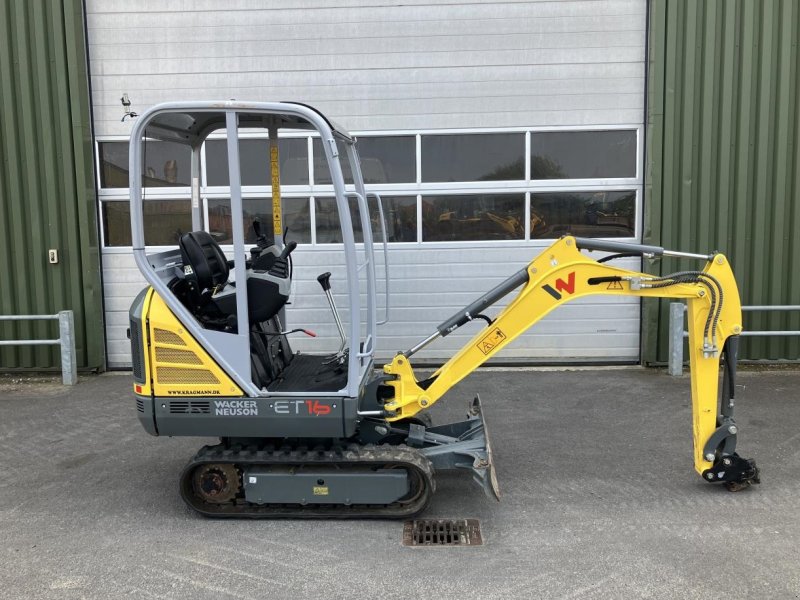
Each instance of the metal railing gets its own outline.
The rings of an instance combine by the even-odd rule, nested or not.
[[[62,381],[64,385],[75,385],[77,381],[77,368],[74,329],[74,318],[73,311],[69,310],[52,315],[0,315],[0,321],[50,320],[57,320],[59,324],[59,339],[13,340],[0,340],[0,346],[31,345],[59,345],[60,349],[62,372]]]
[[[668,373],[673,376],[681,376],[684,360],[683,355],[683,340],[688,337],[688,332],[684,330],[685,313],[687,309],[686,303],[674,302],[670,304],[669,323],[669,356]],[[765,311],[769,312],[786,311],[800,311],[800,305],[755,305],[751,306],[742,306],[742,312]],[[800,336],[800,331],[784,330],[775,330],[771,331],[743,331],[740,336]]]

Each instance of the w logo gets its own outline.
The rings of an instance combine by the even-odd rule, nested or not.
[[[548,284],[543,285],[543,289],[549,294],[557,300],[561,300],[562,294],[558,292],[564,292],[568,294],[573,294],[575,290],[575,272],[570,272],[566,281],[560,278],[555,280],[555,289]]]

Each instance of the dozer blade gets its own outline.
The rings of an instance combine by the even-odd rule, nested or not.
[[[500,492],[493,462],[492,450],[479,396],[476,395],[469,408],[468,420],[429,428],[425,432],[425,441],[436,444],[425,448],[420,452],[429,459],[437,470],[452,469],[462,469],[470,471],[473,479],[482,487],[487,496],[500,500]]]
[[[497,480],[489,434],[483,414],[479,395],[475,396],[470,412],[476,413],[480,416],[485,444],[485,449],[487,456],[487,464],[486,469],[489,485],[483,484],[484,491],[487,495],[492,496],[499,501],[500,499],[500,493],[499,484]]]

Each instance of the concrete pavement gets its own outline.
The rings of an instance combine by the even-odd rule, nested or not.
[[[492,436],[503,501],[490,501],[466,476],[442,475],[427,517],[480,519],[486,545],[472,548],[408,548],[401,546],[402,522],[214,521],[195,516],[181,503],[176,481],[183,464],[207,439],[151,438],[138,426],[128,373],[85,377],[72,389],[54,382],[0,381],[0,598],[383,598],[800,598],[800,372],[741,372],[737,394],[740,454],[758,460],[764,484],[735,494],[703,482],[692,470],[689,378],[670,379],[663,371],[628,368],[585,370],[482,370],[467,379],[434,407],[434,421],[460,417],[474,393],[480,392]]]

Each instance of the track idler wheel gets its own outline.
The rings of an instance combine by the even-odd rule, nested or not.
[[[193,486],[196,496],[209,503],[218,504],[226,503],[234,499],[241,489],[240,477],[236,468],[230,464],[206,464],[198,467],[195,471],[192,478]]]

